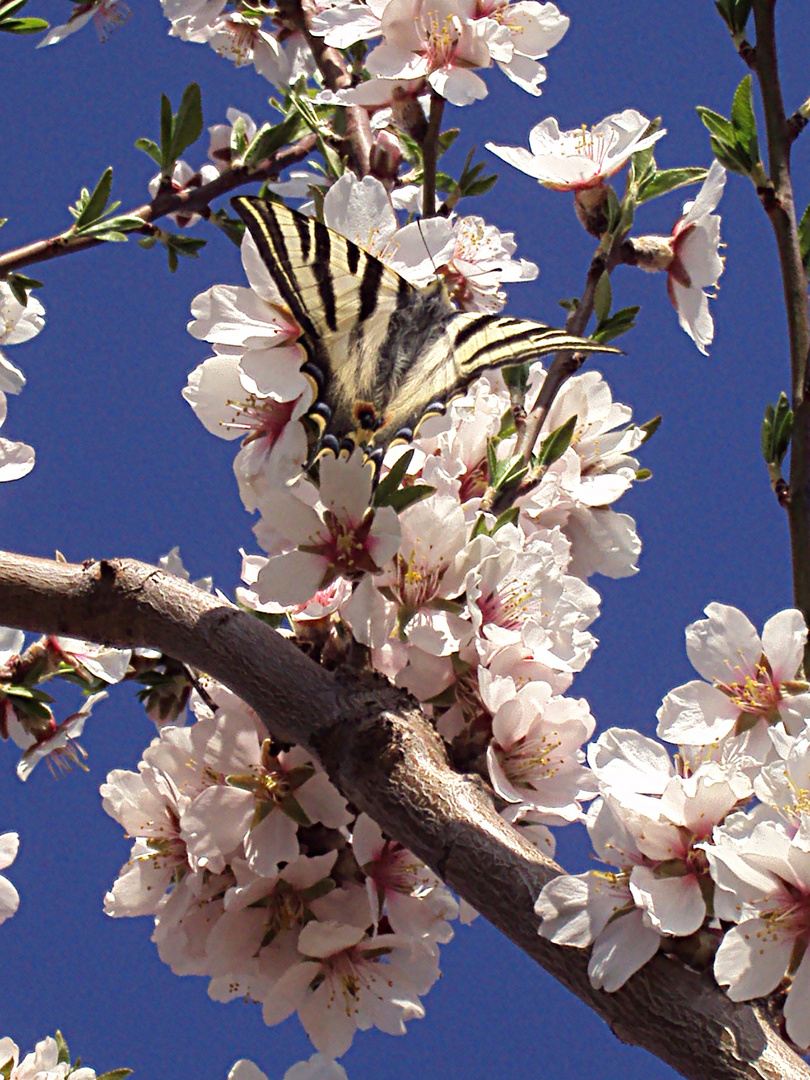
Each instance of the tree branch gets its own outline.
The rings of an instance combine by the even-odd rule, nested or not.
[[[316,136],[311,134],[301,138],[295,143],[278,151],[259,164],[250,168],[239,166],[229,168],[208,184],[178,192],[168,191],[160,192],[151,202],[127,212],[127,216],[142,217],[144,224],[143,232],[148,235],[153,231],[149,225],[173,212],[206,214],[213,200],[248,183],[258,180],[276,179],[283,169],[305,159],[316,146]],[[0,255],[0,279],[27,266],[99,246],[107,241],[79,235],[68,230],[53,237],[37,241]]]
[[[219,679],[253,708],[277,738],[303,745],[319,759],[346,796],[441,875],[445,881],[516,944],[605,1019],[618,1038],[648,1050],[692,1080],[810,1080],[810,1068],[789,1049],[752,1005],[731,1003],[707,974],[698,975],[660,954],[616,994],[593,990],[587,978],[588,953],[552,944],[538,935],[533,903],[543,885],[561,870],[500,819],[480,781],[451,770],[441,740],[413,701],[381,679],[328,673],[260,620],[155,567],[131,560],[94,561],[82,566],[0,553],[0,623],[31,631],[76,636],[119,646],[151,646]]]

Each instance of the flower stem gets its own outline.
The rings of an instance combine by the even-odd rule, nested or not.
[[[436,176],[438,157],[438,142],[444,107],[444,99],[433,90],[431,92],[429,119],[422,147],[423,151],[423,217],[428,218],[436,215]]]

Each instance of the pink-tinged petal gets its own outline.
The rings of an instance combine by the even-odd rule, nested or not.
[[[293,1013],[304,1000],[309,987],[321,970],[320,963],[304,961],[292,965],[274,984],[271,991],[263,996],[263,1008],[262,1012],[264,1023],[269,1026],[273,1026],[281,1022]]]
[[[617,990],[657,952],[661,940],[659,935],[643,923],[642,911],[635,911],[618,918],[608,925],[594,944],[588,967],[588,973],[592,986],[611,992]]]
[[[531,152],[523,147],[514,147],[502,146],[487,142],[486,148],[504,161],[521,171],[538,179],[544,178],[545,174],[537,157]]]
[[[291,862],[298,858],[299,850],[296,824],[283,811],[275,809],[249,832],[246,843],[246,851],[250,868],[256,874],[262,877],[274,877],[278,872],[280,863]]]
[[[324,1055],[318,1053],[306,1061],[299,1062],[292,1066],[284,1075],[283,1080],[347,1080],[347,1073],[339,1063]],[[248,1077],[240,1078],[234,1080],[253,1080]],[[229,1076],[228,1080],[233,1079]]]
[[[15,832],[9,832],[0,835],[0,869],[5,869],[13,863],[18,853],[19,847],[19,835]]]
[[[651,868],[636,865],[631,874],[630,889],[637,905],[645,910],[654,929],[660,933],[684,936],[695,932],[702,924],[706,915],[706,908],[697,878],[691,875],[679,877],[657,877]]]
[[[720,985],[726,987],[730,998],[735,1002],[762,996],[774,990],[786,972],[790,959],[794,941],[792,936],[786,935],[780,939],[774,936],[772,921],[758,918],[748,920],[728,930],[715,956],[714,969],[715,978]]]
[[[198,869],[206,869],[213,873],[221,873],[230,855],[239,848],[248,830],[254,810],[254,798],[249,792],[222,785],[215,785],[202,792],[182,815],[180,820],[181,834],[187,845],[189,861]]]
[[[463,106],[485,98],[488,92],[485,81],[471,70],[464,68],[452,67],[433,72],[428,77],[428,81],[435,91],[452,104],[458,106]]]
[[[722,739],[732,731],[741,711],[725,694],[706,683],[695,680],[674,689],[667,695],[657,713],[658,725],[656,731],[658,737],[670,742],[688,745],[706,745]]]
[[[268,1080],[267,1076],[253,1063],[245,1059],[241,1059],[234,1064],[228,1074],[227,1080]]]
[[[273,602],[286,607],[306,603],[322,586],[328,565],[326,557],[296,550],[270,558],[258,575],[256,592],[261,604]]]
[[[694,342],[700,352],[704,355],[708,355],[708,348],[712,343],[714,335],[714,322],[709,310],[708,298],[701,288],[693,287],[685,287],[670,277],[668,287],[672,301],[677,313],[680,326]]]
[[[726,171],[720,163],[715,160],[710,168],[706,178],[695,200],[684,207],[685,213],[683,221],[689,223],[699,220],[703,215],[708,214],[715,210],[722,195],[726,179]]]
[[[312,822],[322,822],[327,828],[336,829],[343,828],[349,824],[353,815],[349,812],[346,802],[324,772],[319,770],[295,792],[295,796],[303,811]]]
[[[19,895],[15,887],[4,877],[0,876],[0,924],[4,921],[16,913],[19,905]]]
[[[734,607],[718,603],[711,603],[704,609],[708,619],[699,620],[687,627],[685,634],[687,655],[690,661],[700,675],[709,682],[719,681],[725,683],[741,680],[752,670],[759,661],[762,651],[762,644],[754,626],[743,612]]]
[[[803,652],[807,637],[807,629],[801,612],[795,609],[788,609],[780,612],[767,621],[763,629],[762,638],[762,646],[770,664],[775,681],[779,683],[794,679],[803,659]]]
[[[784,1008],[787,1033],[794,1043],[803,1048],[810,1046],[810,950],[806,950],[792,981]]]
[[[365,937],[365,929],[359,927],[342,924],[331,921],[316,921],[309,922],[300,933],[298,944],[299,952],[308,957],[326,958],[356,945]]]
[[[588,747],[588,763],[601,782],[617,788],[625,788],[644,794],[661,795],[674,774],[674,767],[666,750],[661,744],[632,729],[610,728]]]
[[[357,1026],[358,1005],[353,997],[349,997],[350,1004],[346,1006],[341,1004],[342,998],[336,995],[332,980],[326,979],[318,988],[303,1001],[298,1010],[298,1016],[310,1040],[319,1052],[332,1057],[339,1057],[348,1051],[351,1046]]]

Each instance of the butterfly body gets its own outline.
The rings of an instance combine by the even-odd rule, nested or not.
[[[248,197],[234,198],[233,205],[244,221],[276,285],[302,332],[299,341],[307,355],[301,371],[312,381],[316,400],[307,414],[318,430],[319,446],[334,449],[355,445],[383,447],[397,436],[411,437],[423,417],[442,411],[443,403],[463,390],[483,369],[524,362],[560,349],[615,352],[619,351],[537,323],[502,315],[461,313],[451,305],[441,280],[418,289],[372,255],[323,224],[279,204]]]

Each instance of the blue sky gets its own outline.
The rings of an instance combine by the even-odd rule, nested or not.
[[[614,277],[615,305],[642,304],[639,328],[621,342],[628,355],[599,362],[618,400],[631,404],[640,422],[660,412],[665,422],[642,456],[654,475],[617,507],[635,516],[644,546],[636,578],[593,582],[603,596],[599,650],[571,692],[587,696],[600,727],[636,726],[650,734],[661,697],[690,676],[682,631],[712,599],[739,605],[758,624],[791,602],[788,529],[770,491],[758,446],[763,407],[789,385],[785,340],[771,231],[746,179],[730,176],[721,207],[727,263],[714,311],[718,334],[708,360],[679,329],[662,278],[620,268]],[[4,434],[35,445],[38,465],[27,479],[0,489],[3,547],[48,557],[58,548],[70,560],[125,554],[153,561],[177,543],[193,578],[210,573],[225,592],[238,584],[238,547],[256,548],[230,469],[234,448],[208,435],[179,396],[188,372],[208,354],[185,330],[191,298],[215,282],[243,282],[237,251],[220,234],[196,228],[209,247],[170,275],[162,251],[143,252],[132,240],[29,269],[45,283],[46,330],[31,343],[8,351],[30,380],[21,397],[12,399]],[[111,767],[134,767],[153,730],[124,687],[97,712],[86,731],[90,770],[53,781],[42,767],[23,788],[16,779],[13,748],[0,760],[0,829],[21,832],[21,853],[10,874],[23,897],[19,914],[0,929],[5,990],[0,1001],[0,1031],[26,1048],[59,1025],[74,1051],[99,1071],[128,1064],[140,1078],[222,1080],[237,1057],[253,1058],[273,1080],[311,1051],[296,1021],[267,1030],[256,1006],[212,1004],[201,979],[175,977],[156,958],[148,919],[112,921],[102,914],[102,899],[129,850],[119,827],[102,813],[98,787]],[[132,20],[102,46],[89,27],[60,45],[35,53],[33,38],[0,37],[0,80],[5,106],[0,251],[52,234],[70,224],[65,206],[113,164],[115,197],[127,208],[143,203],[154,165],[132,146],[138,136],[156,137],[161,91],[177,104],[186,83],[200,81],[206,125],[221,122],[232,104],[263,120],[270,86],[250,70],[237,70],[206,48],[171,40],[156,0],[134,5]],[[669,135],[657,145],[660,165],[710,165],[708,138],[693,109],[701,103],[725,113],[744,70],[712,5],[703,0],[606,4],[568,0],[572,29],[548,60],[544,96],[532,99],[495,71],[486,102],[446,113],[446,124],[462,126],[456,159],[488,140],[522,146],[532,125],[552,114],[567,129],[628,107],[663,117]],[[620,1045],[601,1022],[480,920],[444,951],[443,978],[426,999],[427,1015],[403,1039],[361,1034],[344,1060],[351,1080],[392,1080],[415,1075],[456,1080],[485,1077],[663,1078],[675,1074],[645,1053]],[[593,244],[574,220],[570,196],[549,192],[491,158],[502,179],[491,194],[466,208],[517,234],[518,253],[540,264],[538,281],[512,287],[508,312],[555,323],[562,317],[556,301],[580,293]],[[779,6],[787,107],[805,100],[809,27],[803,5]],[[685,195],[679,191],[640,211],[640,230],[668,233]],[[559,837],[562,856],[574,870],[585,866],[585,846],[570,830]],[[806,135],[794,156],[800,210],[809,198]],[[64,0],[31,0],[31,12],[62,23],[71,9]],[[185,156],[201,165],[206,142]]]

